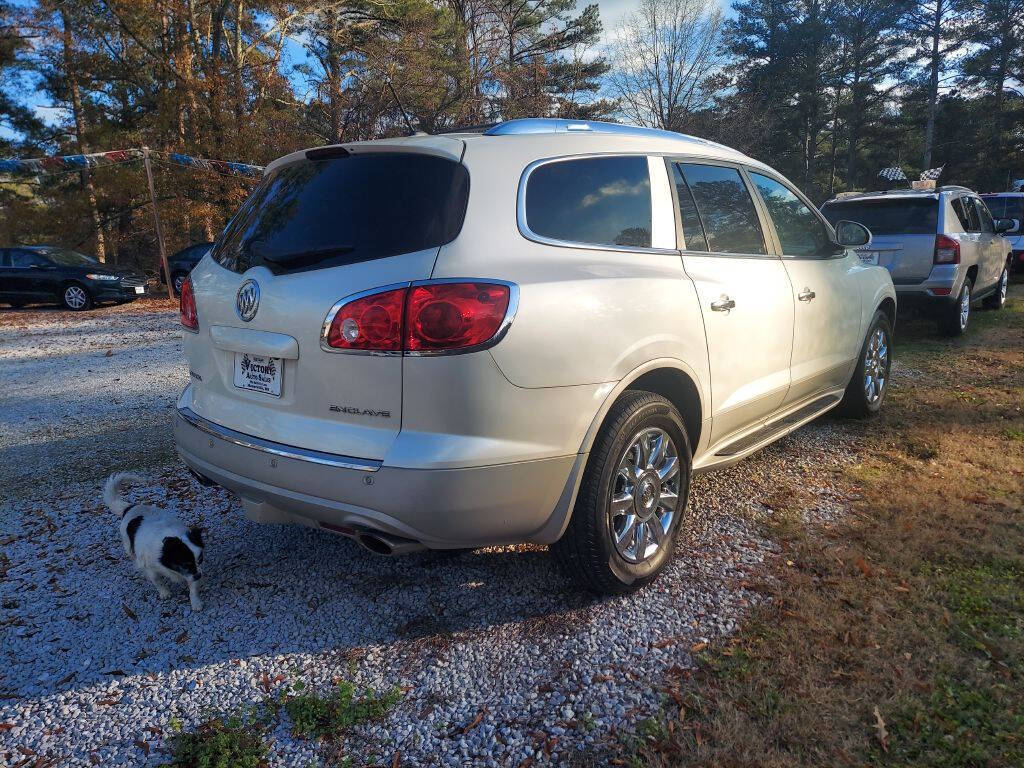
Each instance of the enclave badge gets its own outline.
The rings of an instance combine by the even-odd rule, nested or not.
[[[239,288],[236,298],[236,310],[239,316],[243,321],[247,322],[252,320],[256,314],[259,306],[260,296],[260,291],[258,283],[254,280],[248,279]]]

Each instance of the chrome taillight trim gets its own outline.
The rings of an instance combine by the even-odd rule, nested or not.
[[[439,278],[396,283],[366,290],[345,297],[334,304],[328,312],[322,325],[320,337],[320,345],[323,352],[389,357],[433,357],[465,354],[486,350],[498,344],[507,333],[517,313],[519,304],[519,286],[513,282],[490,278]],[[404,350],[388,351],[343,349],[331,347],[328,343],[329,330],[337,313],[349,303],[369,296],[394,290],[405,289],[420,286],[457,283],[476,283],[506,286],[509,290],[509,302],[505,314],[494,335],[487,341],[476,345],[447,350]]]

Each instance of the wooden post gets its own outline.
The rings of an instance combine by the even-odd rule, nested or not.
[[[153,210],[161,264],[166,281],[168,296],[172,301],[174,300],[173,283],[169,269],[155,189],[150,160],[150,151],[148,146],[143,146],[143,158]]]

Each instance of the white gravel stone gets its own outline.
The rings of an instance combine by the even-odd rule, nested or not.
[[[691,648],[735,631],[745,610],[763,597],[745,586],[763,576],[764,561],[778,551],[750,521],[772,512],[772,496],[799,488],[807,519],[826,524],[843,513],[846,498],[834,486],[833,474],[856,458],[856,430],[837,421],[820,421],[728,470],[695,479],[686,528],[673,562],[658,582],[634,596],[598,600],[569,586],[539,546],[503,547],[460,554],[420,553],[393,560],[374,557],[343,538],[308,529],[247,522],[230,493],[198,487],[175,459],[169,425],[174,400],[187,381],[175,315],[138,310],[113,313],[22,312],[4,316],[0,326],[0,361],[5,375],[0,404],[0,723],[0,764],[15,763],[29,750],[71,766],[157,765],[173,719],[191,728],[212,714],[260,704],[300,679],[320,690],[341,677],[382,691],[399,685],[403,699],[383,721],[354,728],[337,747],[360,760],[375,754],[387,765],[398,749],[402,765],[517,766],[529,755],[539,764],[553,764],[656,711],[665,676],[695,666]],[[100,500],[101,481],[113,469],[139,470],[148,480],[132,497],[166,506],[207,528],[202,614],[190,611],[184,590],[165,602],[131,566],[120,549],[116,521]],[[284,714],[268,733],[274,766],[309,766],[322,758],[322,746],[292,737]],[[549,755],[544,743],[557,736],[557,748]]]

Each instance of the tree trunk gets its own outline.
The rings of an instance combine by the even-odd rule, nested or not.
[[[63,50],[66,79],[71,97],[73,116],[79,153],[88,154],[90,149],[86,139],[87,124],[82,103],[70,21],[66,9],[62,6],[60,13],[63,29]],[[95,235],[95,255],[100,262],[106,262],[106,250],[102,219],[99,212],[97,198],[91,174],[87,166],[82,172],[82,177],[86,191]]]
[[[934,140],[934,135],[937,111],[938,89],[941,59],[941,26],[944,9],[942,0],[937,0],[933,20],[931,35],[930,71],[928,101],[928,105],[923,162],[923,170],[931,169]]]

